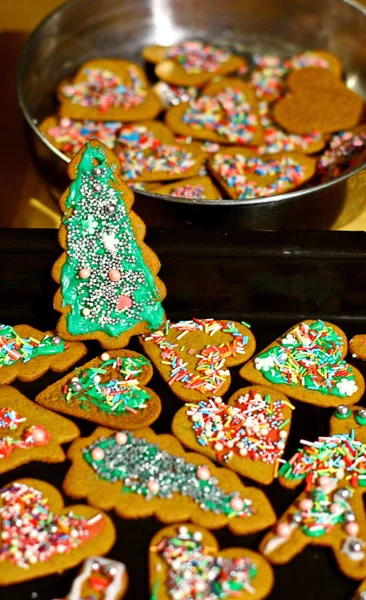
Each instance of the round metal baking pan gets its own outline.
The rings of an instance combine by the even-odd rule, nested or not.
[[[70,76],[83,62],[96,57],[126,57],[140,63],[141,50],[146,44],[156,43],[168,45],[184,39],[205,39],[223,45],[227,45],[238,52],[275,53],[283,56],[306,49],[325,48],[339,56],[344,67],[349,87],[366,98],[366,7],[352,0],[251,0],[127,0],[105,0],[97,2],[86,0],[72,0],[51,13],[29,37],[20,59],[17,76],[17,90],[19,102],[28,126],[28,139],[36,163],[57,194],[67,186],[66,169],[68,159],[40,134],[36,124],[55,109],[55,89],[60,80]],[[268,198],[244,200],[189,200],[135,190],[138,204],[144,207],[143,216],[151,224],[168,225],[177,221],[199,222],[203,226],[276,229],[281,228],[310,228],[321,229],[331,227],[345,208],[355,211],[366,201],[366,165],[361,165],[332,181],[323,184]],[[154,221],[153,215],[159,213],[159,219]]]

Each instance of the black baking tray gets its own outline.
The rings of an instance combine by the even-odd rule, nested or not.
[[[161,277],[169,289],[165,305],[169,318],[216,317],[244,320],[250,322],[260,350],[300,319],[320,317],[339,325],[349,337],[366,329],[366,232],[321,232],[225,231],[211,232],[195,230],[150,229],[146,241],[158,254],[162,262]],[[2,229],[0,233],[0,322],[12,324],[27,323],[44,330],[54,327],[58,317],[52,307],[52,298],[56,287],[50,276],[50,267],[60,253],[56,230],[30,230]],[[350,599],[358,584],[341,575],[329,550],[310,547],[289,564],[275,569],[276,583],[270,598],[274,600],[299,600]],[[149,597],[147,586],[147,550],[150,539],[161,526],[154,518],[132,521],[122,520],[111,513],[119,536],[110,556],[126,563],[130,579],[127,600],[143,600]],[[73,568],[65,573],[6,588],[0,588],[0,600],[47,600],[66,597],[77,571]],[[296,410],[285,456],[289,456],[296,450],[299,438],[313,439],[326,432],[332,411],[295,402]],[[59,465],[29,464],[0,477],[0,486],[20,477],[34,477],[46,480],[59,488],[69,466],[66,462]],[[172,416],[182,405],[156,373],[149,385],[162,397],[164,411],[153,427],[156,432],[169,432]],[[262,486],[280,516],[299,492],[283,489],[276,481],[270,486]],[[234,536],[224,529],[215,532],[221,547],[240,546],[256,549],[264,532],[247,536]],[[15,382],[15,386],[31,399],[46,386],[58,379],[59,375],[49,373],[37,381],[27,384]],[[238,374],[238,369],[233,369],[232,383],[228,395],[245,384]],[[75,419],[83,435],[89,435],[95,426]],[[89,359],[101,352],[98,343],[88,343]],[[365,364],[349,359],[366,375]],[[137,341],[133,340],[130,347],[142,351]]]

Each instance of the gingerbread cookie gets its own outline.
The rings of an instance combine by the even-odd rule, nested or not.
[[[84,356],[87,351],[85,345],[79,342],[66,342],[58,336],[48,332],[44,333],[28,325],[11,326],[0,324],[0,385],[12,383],[16,379],[26,382],[32,381],[44,375],[49,369],[57,373],[66,371]]]
[[[362,375],[356,368],[346,363],[344,359],[347,353],[348,344],[347,339],[343,331],[333,324],[319,320],[306,320],[294,326],[250,361],[241,369],[240,374],[243,378],[253,383],[267,385],[297,400],[323,407],[335,407],[341,404],[354,404],[363,396],[365,385]]]
[[[254,150],[246,149],[237,146],[222,150],[213,156],[208,163],[209,170],[231,199],[247,199],[271,196],[281,194],[297,188],[307,181],[315,174],[316,160],[299,152],[282,152],[260,156]]]
[[[42,135],[52,143],[57,149],[70,158],[72,158],[84,145],[84,144],[92,139],[97,139],[111,149],[113,149],[117,138],[117,134],[122,124],[117,121],[95,121],[89,120],[85,121],[79,120],[73,120],[66,117],[51,116],[44,119],[38,128]]]
[[[267,597],[273,586],[274,576],[271,568],[262,555],[245,548],[239,547],[220,550],[216,538],[206,529],[188,523],[181,525],[175,525],[163,528],[152,538],[149,549],[149,573],[151,600],[169,600],[175,598],[186,600],[197,598],[227,598],[234,597],[240,600],[252,599],[257,600]]]
[[[233,533],[242,534],[262,530],[274,522],[275,516],[271,506],[263,492],[255,488],[244,487],[237,475],[227,469],[215,467],[208,459],[199,454],[185,453],[177,439],[169,434],[156,435],[150,428],[140,429],[133,433],[125,431],[116,432],[99,426],[91,436],[74,441],[69,450],[68,457],[72,464],[63,483],[63,489],[71,498],[85,498],[91,505],[108,510],[114,509],[120,517],[136,519],[155,515],[161,521],[168,524],[181,520],[188,520],[211,529],[220,528],[227,525]]]
[[[167,111],[165,117],[166,124],[173,132],[182,135],[205,140],[227,144],[258,145],[263,141],[262,129],[260,125],[256,98],[254,92],[248,84],[237,78],[224,78],[219,81],[208,85],[197,99],[171,107]]]
[[[289,433],[293,407],[284,395],[263,386],[252,386],[240,389],[234,393],[226,405],[219,396],[204,400],[196,404],[189,404],[180,409],[173,418],[172,431],[182,444],[192,450],[200,452],[211,459],[224,464],[237,473],[260,483],[270,484],[276,476]]]
[[[81,66],[73,79],[69,82],[62,81],[58,89],[58,98],[60,102],[60,116],[78,120],[121,121],[136,121],[155,118],[163,108],[161,101],[149,87],[145,73],[139,66],[129,61],[112,59],[93,59]]]
[[[366,576],[366,521],[362,497],[365,491],[366,471],[366,411],[357,407],[339,406],[330,423],[330,435],[321,437],[315,442],[302,440],[303,445],[293,457],[281,467],[279,474],[280,481],[285,487],[294,488],[302,482],[306,483],[306,489],[280,519],[274,530],[265,536],[261,544],[261,551],[273,564],[285,564],[308,545],[317,545],[330,547],[341,570],[346,576],[355,579],[360,579]],[[361,418],[362,424],[357,420],[360,413],[364,413]]]
[[[194,176],[198,174],[207,155],[198,145],[192,144],[178,145],[171,131],[164,124],[154,121],[150,121],[142,123],[123,125],[120,131],[116,143],[115,152],[121,164],[122,176],[127,181],[136,180],[144,182],[171,180]]]
[[[219,74],[224,75],[235,72],[245,63],[244,59],[225,50],[219,48],[210,44],[199,41],[184,41],[179,44],[166,47],[158,45],[153,45],[145,47],[142,54],[144,59],[157,65],[155,69],[155,73],[158,78],[170,84],[181,86],[186,86],[201,87],[207,83],[215,76]]]
[[[352,358],[357,358],[362,360],[366,360],[366,334],[358,334],[351,339],[349,343],[349,349],[352,354]]]
[[[161,400],[151,389],[145,387],[153,375],[153,370],[150,361],[138,353],[128,350],[113,350],[90,361],[47,388],[35,397],[36,402],[47,408],[117,429],[136,429],[150,425],[157,419],[161,411]]]
[[[79,431],[76,425],[69,420],[37,406],[14,388],[9,386],[1,386],[0,391],[0,474],[32,461],[39,461],[49,463],[56,463],[65,461],[65,455],[60,445],[70,442],[79,436]]]
[[[77,565],[90,555],[107,553],[111,548],[115,540],[115,531],[112,522],[107,515],[89,506],[79,505],[65,507],[60,493],[51,484],[35,479],[20,479],[9,484],[0,490],[0,513],[1,533],[0,556],[0,586],[10,585],[55,573],[60,573]]]
[[[124,597],[128,584],[128,578],[125,565],[118,561],[102,557],[89,557],[83,564],[80,573],[75,579],[67,596],[64,600],[120,600]]]
[[[104,348],[120,348],[128,344],[130,336],[158,329],[164,321],[165,317],[161,302],[166,293],[165,287],[157,276],[160,265],[158,258],[144,243],[145,225],[131,209],[134,200],[133,193],[120,177],[118,161],[111,151],[96,140],[91,140],[71,161],[68,170],[72,183],[61,198],[60,203],[63,215],[59,232],[59,243],[65,251],[53,266],[52,276],[60,286],[55,296],[54,306],[62,315],[57,326],[59,334],[66,339],[97,339]]]
[[[337,177],[348,169],[353,168],[365,162],[366,158],[366,125],[362,125],[352,130],[339,132],[333,135],[330,140],[329,146],[319,158],[317,164],[317,173],[323,182]]]
[[[155,189],[154,192],[163,195],[170,195],[176,197],[190,199],[216,200],[222,198],[221,194],[210,178],[207,176],[200,176],[164,185]]]
[[[172,392],[179,398],[186,402],[198,402],[213,395],[223,395],[229,388],[231,381],[229,367],[241,364],[249,359],[255,351],[255,338],[247,326],[232,321],[194,318],[193,320],[174,322],[167,321],[164,329],[142,336],[140,341],[145,351],[163,378],[171,387]]]
[[[353,91],[349,89],[335,76],[330,71],[310,67],[295,71],[288,77],[288,85],[291,92],[278,102],[274,108],[274,117],[281,127],[290,132],[298,134],[303,134],[313,130],[323,133],[327,133],[355,127],[358,123],[361,117],[363,109],[363,99]]]

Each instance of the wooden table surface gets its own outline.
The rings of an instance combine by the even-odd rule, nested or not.
[[[58,0],[38,0],[34,2],[27,0],[16,0],[12,2],[0,2],[0,24],[3,29],[0,33],[0,75],[1,81],[0,104],[0,128],[3,147],[0,175],[0,226],[13,227],[57,227],[59,220],[58,208],[33,164],[25,143],[22,117],[17,102],[14,82],[17,62],[20,52],[30,32],[49,12],[62,3]],[[366,210],[349,203],[335,225],[335,229],[352,230],[366,230]],[[352,194],[359,187],[364,187],[366,174],[362,174],[362,178],[355,179],[351,182]],[[361,1],[366,4],[366,0]]]

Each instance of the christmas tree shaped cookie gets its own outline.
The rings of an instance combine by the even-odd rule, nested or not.
[[[156,435],[149,427],[132,432],[122,431],[117,432],[99,427],[88,437],[74,441],[69,450],[68,457],[72,464],[63,483],[64,492],[72,498],[86,498],[91,505],[106,510],[114,509],[121,518],[141,518],[155,515],[161,522],[169,524],[186,519],[211,529],[227,526],[236,534],[243,534],[262,530],[274,523],[275,517],[272,507],[263,492],[255,488],[244,487],[237,475],[227,469],[216,467],[206,458],[199,454],[185,453],[177,439],[169,434]]]
[[[287,463],[283,464],[279,472],[279,480],[285,487],[293,488],[305,482],[305,490],[283,515],[273,531],[266,535],[261,544],[261,551],[273,564],[283,564],[288,562],[308,545],[317,545],[330,547],[341,570],[348,577],[355,579],[366,577],[366,519],[362,496],[366,490],[366,410],[360,407],[348,407],[342,404],[336,410],[330,422],[330,435],[323,436],[314,442],[302,440],[302,446],[298,451]]]
[[[154,422],[161,412],[161,399],[150,389],[143,386],[152,378],[153,370],[150,361],[143,356],[135,352],[127,350],[113,350],[108,353],[104,352],[100,357],[95,358],[53,384],[37,395],[36,402],[47,408],[117,429],[136,429],[147,426]]]
[[[89,506],[79,505],[64,507],[61,495],[51,484],[34,479],[21,479],[11,483],[0,490],[0,521],[1,533],[0,556],[0,587],[22,582],[54,573],[60,573],[79,564],[90,555],[108,553],[115,540],[115,531],[111,520],[104,514]]]
[[[163,329],[141,337],[140,341],[144,349],[165,381],[169,384],[173,392],[177,397],[186,402],[196,402],[214,395],[222,395],[229,389],[231,378],[228,368],[241,364],[249,359],[255,351],[255,339],[251,331],[246,325],[232,321],[195,318],[187,321],[172,322],[168,321]]]
[[[98,141],[93,140],[82,148],[69,164],[69,174],[73,182],[60,200],[63,215],[59,233],[59,241],[65,251],[54,265],[52,273],[54,278],[60,285],[55,297],[54,306],[62,315],[58,324],[58,333],[66,339],[96,339],[106,348],[120,348],[127,344],[131,336],[158,329],[164,321],[164,313],[161,302],[166,292],[164,285],[156,276],[161,263],[151,249],[144,244],[145,225],[131,209],[134,197],[132,192],[120,178],[119,164],[114,154]]]
[[[33,381],[46,373],[49,368],[55,372],[62,372],[68,369],[85,355],[87,351],[85,345],[79,342],[66,343],[59,337],[49,332],[45,333],[27,325],[18,325],[13,327],[9,325],[0,324],[0,385],[12,383],[16,378],[26,382]]]
[[[291,422],[292,406],[284,395],[263,386],[254,386],[236,390],[226,405],[219,396],[202,401],[196,404],[187,404],[175,414],[172,424],[172,431],[182,444],[195,451],[200,452],[211,459],[224,464],[241,475],[265,484],[272,482],[278,470],[280,460],[285,448]]]
[[[79,574],[75,579],[68,595],[64,600],[120,600],[124,597],[128,584],[128,578],[125,565],[118,561],[102,557],[90,557],[85,561]]]
[[[49,463],[63,462],[66,457],[60,445],[71,441],[78,437],[79,431],[76,425],[70,421],[34,404],[13,387],[3,385],[0,389],[0,474],[32,461],[39,461]]]
[[[344,359],[347,353],[348,344],[347,339],[343,331],[333,324],[321,321],[308,320],[297,324],[247,363],[240,371],[240,375],[245,379],[253,383],[267,385],[282,392],[290,397],[300,401],[325,407],[334,407],[340,404],[354,404],[363,396],[365,384],[361,373],[354,367],[346,363]]]
[[[250,598],[257,600],[264,598],[269,594],[274,582],[273,572],[266,560],[259,554],[245,548],[228,548],[220,551],[215,537],[206,529],[189,523],[182,525],[175,525],[163,528],[152,538],[149,549],[149,573],[151,600],[164,600],[178,598],[185,600],[194,599],[235,598],[239,600]]]

